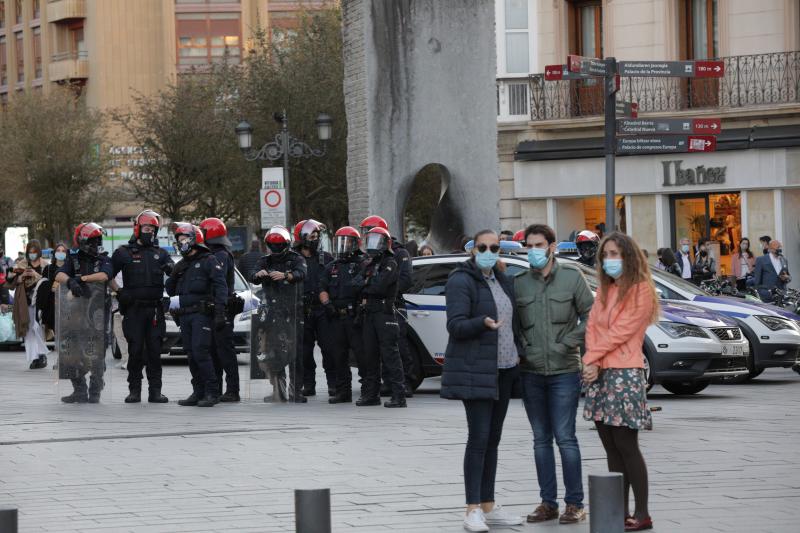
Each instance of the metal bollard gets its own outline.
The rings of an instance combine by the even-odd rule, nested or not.
[[[606,474],[589,475],[590,533],[623,533],[625,524],[623,490],[623,474],[614,472]]]
[[[323,489],[301,490],[297,489],[295,492],[295,513],[296,533],[331,533],[330,489]]]
[[[0,507],[0,533],[18,533],[18,513],[16,508],[8,507]]]

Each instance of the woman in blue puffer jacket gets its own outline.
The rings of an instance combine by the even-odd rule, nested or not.
[[[504,265],[499,261],[499,237],[493,230],[484,230],[475,235],[471,258],[460,264],[451,274],[446,285],[447,327],[449,335],[442,378],[441,397],[462,400],[465,407],[468,426],[468,437],[464,459],[464,477],[467,507],[464,525],[466,531],[487,532],[490,525],[518,525],[522,523],[522,517],[512,516],[494,502],[494,490],[497,462],[497,452],[513,384],[519,373],[519,353],[513,328],[514,298],[512,281],[504,273]]]

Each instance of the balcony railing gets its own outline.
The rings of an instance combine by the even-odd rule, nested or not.
[[[88,58],[88,51],[72,51],[56,53],[51,56],[51,61],[54,62],[68,60],[84,60]]]
[[[725,76],[720,78],[623,77],[617,99],[639,103],[639,113],[656,112],[673,112],[700,109],[740,108],[752,106],[800,103],[800,51],[725,57]],[[601,79],[570,81],[544,81],[544,74],[534,74],[525,79],[498,79],[498,121],[519,120],[555,120],[603,115],[604,107]],[[521,104],[518,96],[523,92],[530,100]]]

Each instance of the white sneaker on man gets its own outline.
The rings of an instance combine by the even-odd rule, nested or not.
[[[471,511],[466,516],[463,523],[464,529],[470,532],[488,532],[489,528],[486,523],[482,510],[479,508]]]
[[[488,513],[483,513],[484,520],[487,525],[502,526],[513,526],[520,525],[524,522],[522,516],[511,515],[500,505],[496,503],[492,510]]]

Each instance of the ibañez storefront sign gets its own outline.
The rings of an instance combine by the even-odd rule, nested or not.
[[[702,164],[694,168],[681,169],[682,160],[673,160],[671,161],[662,161],[663,173],[663,186],[668,187],[690,185],[700,185],[721,184],[725,182],[726,171],[727,167],[706,167]]]

